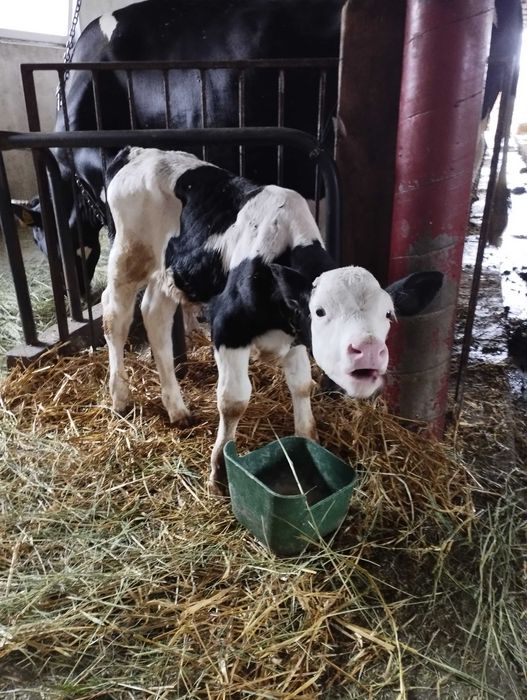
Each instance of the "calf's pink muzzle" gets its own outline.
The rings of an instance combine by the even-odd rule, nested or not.
[[[371,339],[354,345],[349,343],[347,350],[350,361],[350,373],[354,378],[368,377],[373,378],[385,373],[388,359],[388,349],[385,342],[375,339]]]

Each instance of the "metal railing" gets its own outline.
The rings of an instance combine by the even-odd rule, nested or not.
[[[25,342],[29,346],[38,346],[41,342],[37,333],[20,244],[10,202],[10,194],[3,156],[4,151],[29,148],[33,152],[40,198],[43,224],[46,241],[59,340],[64,343],[70,339],[71,331],[64,295],[64,285],[68,294],[70,315],[73,321],[85,322],[75,264],[70,228],[61,200],[60,173],[56,162],[49,149],[108,148],[129,145],[136,146],[184,149],[195,145],[204,146],[220,142],[242,146],[254,145],[297,149],[305,154],[306,160],[317,167],[324,186],[326,201],[326,240],[329,253],[338,261],[340,246],[340,201],[337,174],[332,157],[319,146],[316,137],[297,130],[275,127],[239,128],[228,128],[97,131],[38,133],[0,132],[0,217],[16,292]],[[92,309],[89,301],[87,309],[91,344],[94,344]],[[181,331],[178,335],[179,355],[183,352]],[[81,231],[80,245],[83,250]]]
[[[41,131],[35,80],[35,73],[52,71],[57,73],[61,115],[65,132],[70,130],[71,115],[68,106],[67,78],[72,75],[88,72],[94,104],[94,129],[100,130],[104,128],[104,101],[101,96],[101,81],[109,74],[119,79],[126,94],[128,125],[119,124],[119,128],[144,128],[138,121],[137,96],[133,81],[148,72],[150,82],[161,76],[158,86],[163,95],[164,108],[163,125],[157,124],[158,128],[181,128],[188,125],[178,123],[171,111],[171,98],[177,91],[170,91],[172,77],[182,73],[192,76],[194,86],[199,92],[199,114],[194,114],[192,126],[196,128],[251,126],[247,123],[247,86],[259,86],[264,75],[272,71],[276,82],[276,105],[275,124],[270,122],[264,126],[292,127],[302,129],[316,136],[319,143],[329,150],[334,146],[326,137],[330,120],[336,111],[336,78],[338,66],[338,58],[259,59],[224,61],[147,61],[60,63],[22,64],[21,69],[23,87],[30,131]],[[313,112],[316,116],[309,128],[297,123],[286,123],[285,104],[288,83],[295,85],[302,70],[310,70],[310,77],[317,80],[317,104]],[[234,123],[223,123],[226,118],[223,114],[219,123],[209,115],[209,105],[213,100],[206,87],[208,74],[213,75],[220,71],[228,73],[236,87],[237,108]],[[283,147],[279,146],[277,150],[276,183],[281,185],[284,179]],[[239,175],[245,175],[245,157],[244,144],[239,144]],[[316,219],[318,217],[318,180],[315,180]],[[203,145],[202,158],[207,161],[207,146]],[[332,88],[328,105],[328,81],[332,81]]]

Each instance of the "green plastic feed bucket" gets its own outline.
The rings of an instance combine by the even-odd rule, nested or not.
[[[351,466],[312,440],[298,437],[286,437],[268,444],[243,456],[238,455],[235,443],[231,441],[225,445],[224,450],[231,503],[235,517],[261,541],[277,554],[292,555],[300,553],[309,543],[337,529],[345,518],[357,474]]]

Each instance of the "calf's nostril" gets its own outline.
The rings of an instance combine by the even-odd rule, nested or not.
[[[350,344],[347,349],[349,354],[362,354],[362,350],[353,346],[354,345]]]

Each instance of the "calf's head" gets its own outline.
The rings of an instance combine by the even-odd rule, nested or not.
[[[301,282],[296,278],[293,285],[290,273],[286,285],[283,280],[283,272],[276,271],[275,276],[282,275],[281,289],[283,294],[289,289],[289,306],[309,327],[313,357],[325,374],[351,396],[366,399],[382,387],[388,364],[389,356],[386,341],[391,323],[399,316],[407,316],[417,314],[431,302],[442,285],[442,274],[434,271],[414,273],[383,290],[373,275],[363,268],[351,266],[327,271],[320,275],[311,286],[305,280],[303,291]]]

